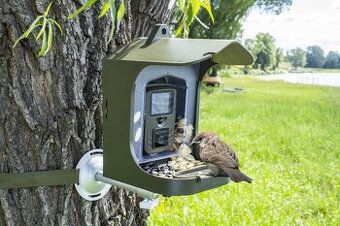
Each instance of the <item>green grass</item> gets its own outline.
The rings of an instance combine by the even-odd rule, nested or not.
[[[232,146],[238,155],[242,171],[254,179],[253,184],[239,183],[231,183],[227,185],[191,196],[181,197],[161,198],[159,206],[152,210],[148,221],[149,225],[189,226],[206,225],[313,225],[340,225],[340,88],[332,88],[291,84],[278,81],[267,82],[246,77],[231,77],[224,80],[227,87],[241,87],[246,90],[242,93],[230,93],[224,92],[220,89],[210,94],[203,92],[201,93],[200,131],[208,130],[217,132],[223,139]]]

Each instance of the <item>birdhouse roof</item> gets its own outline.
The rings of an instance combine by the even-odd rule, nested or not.
[[[161,38],[151,43],[147,43],[147,38],[140,38],[130,44],[108,58],[110,60],[136,61],[143,62],[151,62],[161,64],[169,64],[184,65],[201,62],[210,59],[217,64],[232,65],[250,65],[253,61],[253,57],[251,53],[237,41],[233,40],[222,40],[200,39],[189,39],[167,38]]]

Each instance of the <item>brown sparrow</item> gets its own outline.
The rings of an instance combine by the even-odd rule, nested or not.
[[[251,183],[252,179],[247,176],[239,170],[239,166],[237,157],[234,151],[214,133],[212,132],[199,132],[193,139],[191,144],[192,144],[194,154],[200,158],[207,166],[210,170],[213,176],[228,176],[232,181],[237,182],[245,181],[246,182]]]

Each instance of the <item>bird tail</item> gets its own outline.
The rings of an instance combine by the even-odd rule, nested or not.
[[[229,177],[232,181],[237,182],[237,183],[243,181],[250,183],[252,183],[252,179],[240,171],[241,170],[235,169],[230,169],[230,167],[227,171],[227,173]]]

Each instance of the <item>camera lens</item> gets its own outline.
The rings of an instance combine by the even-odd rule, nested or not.
[[[164,136],[159,136],[158,139],[157,143],[160,144],[164,144]]]
[[[159,117],[157,118],[157,122],[159,125],[163,125],[165,122],[167,118],[165,117]]]

